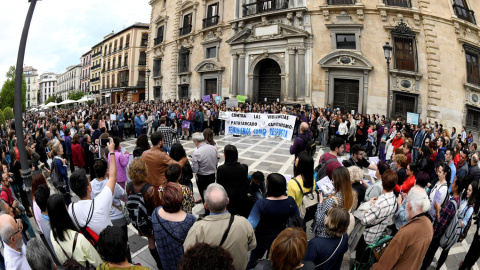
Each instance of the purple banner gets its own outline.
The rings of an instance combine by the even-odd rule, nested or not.
[[[182,128],[185,129],[189,129],[190,125],[190,122],[188,121],[184,121],[182,124]]]
[[[203,102],[210,102],[210,95],[206,95],[202,97]]]

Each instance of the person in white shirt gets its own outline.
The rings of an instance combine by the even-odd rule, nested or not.
[[[21,220],[17,219],[16,221],[12,216],[5,214],[0,215],[0,237],[2,238],[4,249],[5,269],[10,270],[29,270],[31,269],[27,261],[26,256],[26,248],[23,242],[22,234],[23,226]]]
[[[76,203],[71,203],[68,207],[68,212],[74,223],[80,228],[87,226],[88,228],[98,235],[103,229],[112,224],[110,217],[110,211],[112,206],[113,196],[117,180],[117,172],[115,159],[112,158],[109,167],[109,178],[103,190],[92,200],[92,187],[88,178],[84,170],[75,170],[70,177],[70,183],[71,189],[79,196],[80,201]],[[115,145],[112,138],[109,138],[110,142],[106,144],[110,155],[114,155]]]

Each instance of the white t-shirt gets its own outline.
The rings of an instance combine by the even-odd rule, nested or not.
[[[84,227],[93,201],[94,203],[93,215],[88,225],[88,227],[98,235],[108,226],[113,226],[110,217],[110,212],[112,204],[113,197],[112,192],[109,188],[104,188],[95,198],[94,200],[80,200],[79,202],[70,204],[68,208],[68,212],[74,223],[76,225],[75,219],[72,212],[72,205],[73,205],[75,212],[76,219],[78,220],[78,226]]]

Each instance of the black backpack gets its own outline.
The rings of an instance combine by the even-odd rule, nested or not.
[[[78,232],[76,232],[73,243],[72,250],[72,255],[70,256],[66,253],[62,246],[57,242],[58,244],[62,250],[66,258],[66,261],[62,264],[63,269],[68,270],[88,270],[95,269],[94,267],[90,267],[88,260],[86,263],[86,267],[82,266],[78,261],[73,258],[77,240],[78,236]]]
[[[339,161],[335,158],[331,158],[326,161],[324,159],[324,155],[322,155],[320,160],[320,164],[313,170],[318,173],[317,174],[316,177],[316,181],[318,181],[322,179],[326,176],[327,176],[327,172],[326,168],[328,163],[335,161]]]
[[[145,204],[144,195],[151,185],[147,183],[141,188],[140,192],[134,193],[133,182],[129,182],[129,189],[131,193],[128,197],[126,205],[133,225],[141,234],[146,235],[152,235],[153,231],[151,216],[152,213],[148,211]]]
[[[305,150],[312,158],[315,155],[316,151],[316,144],[314,138],[313,140],[313,136],[309,138],[307,140],[303,138],[302,139],[305,143]]]

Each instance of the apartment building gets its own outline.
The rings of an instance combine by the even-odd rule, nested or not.
[[[25,66],[23,69],[23,74],[24,74],[27,87],[26,96],[26,107],[27,109],[31,107],[37,106],[38,84],[39,80],[38,79],[38,70],[34,68],[31,66]]]
[[[52,96],[56,96],[57,76],[58,75],[52,72],[46,72],[41,75],[38,81],[39,85],[39,93],[40,93],[37,99],[38,103],[37,105],[41,105],[44,104],[47,99]]]
[[[81,91],[85,93],[89,93],[90,91],[90,80],[91,64],[91,60],[92,52],[91,50],[81,56],[81,66],[82,66],[80,79],[81,81]]]
[[[58,75],[57,84],[57,94],[61,96],[63,101],[67,99],[68,92],[75,91],[80,91],[81,87],[80,83],[81,81],[82,66],[83,65],[79,64],[78,65],[74,65],[67,67],[66,72],[62,74]]]

